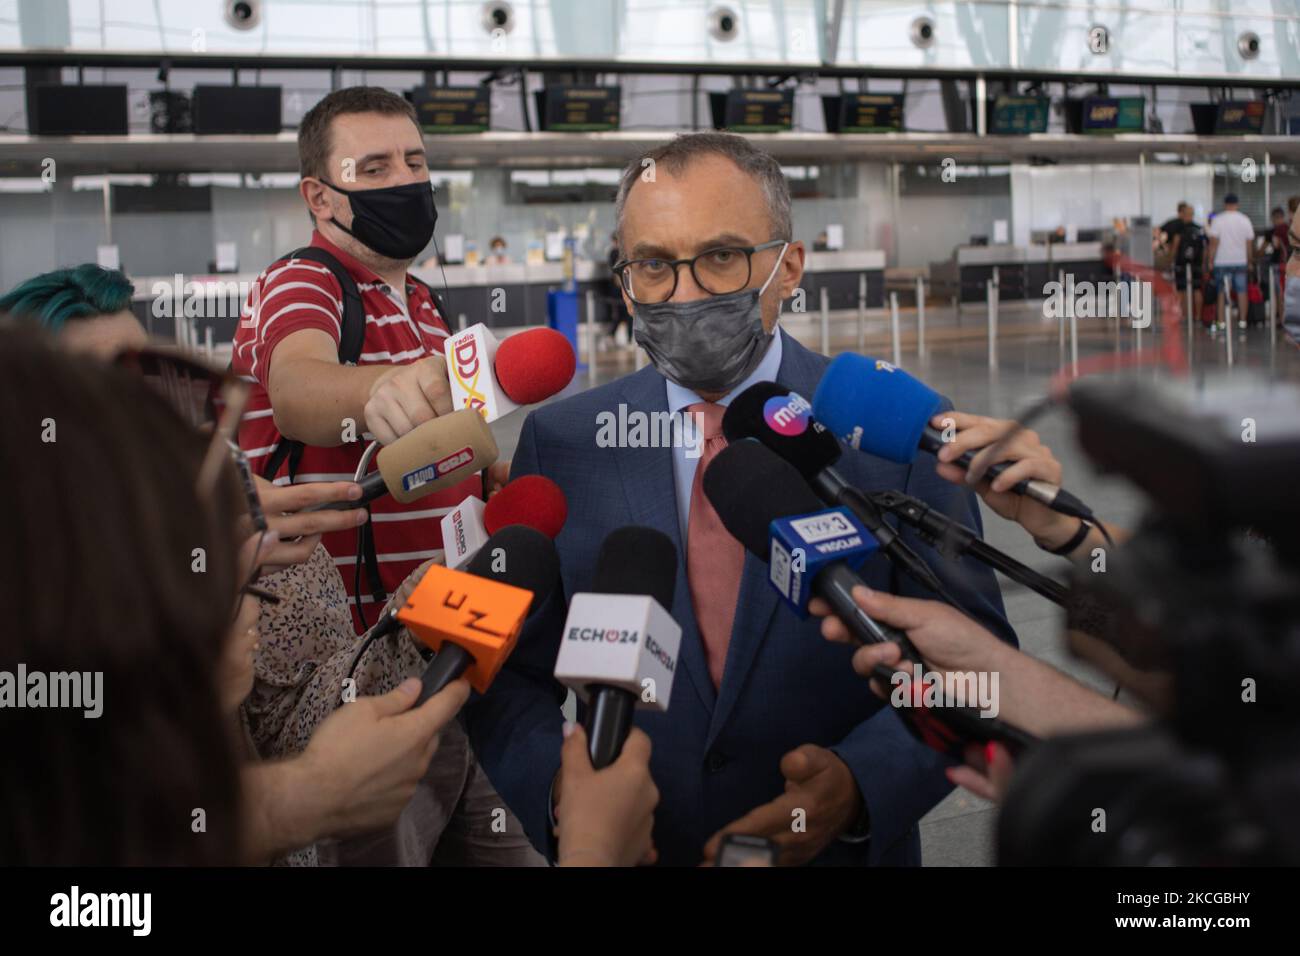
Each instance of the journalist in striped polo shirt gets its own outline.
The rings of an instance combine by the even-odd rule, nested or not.
[[[353,87],[332,92],[305,115],[299,131],[300,191],[314,225],[309,250],[272,263],[259,275],[248,297],[234,343],[233,368],[250,381],[253,392],[239,438],[255,472],[263,474],[271,463],[276,483],[351,480],[370,437],[387,443],[422,423],[453,410],[441,348],[449,330],[429,289],[406,272],[432,238],[436,216],[423,142],[411,105],[394,93],[375,87]],[[406,506],[385,495],[372,503],[374,550],[383,593],[391,594],[424,560],[442,557],[440,517],[482,485],[475,478]],[[359,579],[362,607],[371,625],[378,610],[368,573],[356,574],[358,537],[354,529],[328,533],[322,538],[353,597]],[[364,308],[365,337],[354,366],[339,362],[345,292],[335,270],[341,267],[356,286]],[[290,457],[286,440],[302,443],[301,453]],[[363,631],[354,601],[354,624]]]

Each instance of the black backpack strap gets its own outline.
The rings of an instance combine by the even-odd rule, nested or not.
[[[409,278],[413,280],[416,284],[424,288],[430,296],[439,315],[449,330],[452,330],[451,317],[445,302],[433,286],[418,277],[408,273]]]
[[[298,471],[304,448],[303,443],[281,437],[275,449],[270,455],[263,470],[263,478],[272,482],[287,458],[289,465],[288,475],[292,483]]]
[[[376,613],[380,613],[387,598],[387,593],[383,585],[374,540],[374,527],[367,504],[367,522],[360,528],[358,561],[363,562],[370,590],[375,603]]]
[[[365,315],[363,302],[357,284],[345,267],[329,252],[321,247],[307,246],[294,251],[283,259],[304,259],[315,262],[329,269],[340,285],[343,305],[338,353],[340,364],[356,364],[361,354],[365,336]]]

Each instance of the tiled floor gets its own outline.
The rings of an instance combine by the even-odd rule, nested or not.
[[[1013,417],[1041,397],[1069,354],[1055,320],[1043,320],[1036,307],[1003,306],[999,320],[998,369],[990,370],[984,308],[965,308],[960,327],[950,310],[931,309],[927,315],[927,353],[924,360],[917,359],[913,311],[902,315],[901,365],[950,397],[958,409],[1001,417]],[[978,865],[992,863],[996,813],[989,803],[958,790],[933,809],[921,822],[926,865]],[[1143,508],[1140,495],[1121,480],[1096,476],[1074,439],[1069,412],[1058,408],[1033,426],[1064,465],[1066,486],[1090,505],[1101,518],[1123,525],[1134,525]],[[1100,674],[1069,657],[1060,639],[1061,613],[1037,595],[1004,578],[1003,591],[1009,617],[1017,631],[1023,649],[1100,688],[1113,689]],[[1300,380],[1300,350],[1279,331],[1274,340],[1264,328],[1234,332],[1232,375],[1255,374]],[[1059,571],[1061,561],[1038,550],[1019,527],[984,512],[986,538],[991,544],[1040,571]],[[1137,344],[1135,332],[1101,320],[1085,320],[1079,328],[1079,360],[1104,353],[1131,352]],[[1227,345],[1222,335],[1212,337],[1198,328],[1192,338],[1192,371],[1227,370]],[[602,352],[593,378],[581,371],[570,389],[576,391],[627,373],[635,368],[634,352],[626,350]],[[892,356],[888,314],[872,313],[866,324],[866,353],[885,358]],[[834,352],[855,347],[858,335],[853,313],[832,316],[830,340]],[[787,329],[809,347],[818,348],[822,337],[819,318],[792,316],[782,321]],[[504,458],[513,452],[523,416],[513,416],[494,426]],[[1140,346],[1151,349],[1163,338],[1146,329]],[[1176,334],[1188,342],[1185,325]],[[1166,374],[1152,370],[1142,375]]]

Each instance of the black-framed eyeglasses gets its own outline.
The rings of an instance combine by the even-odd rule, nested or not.
[[[734,293],[746,288],[752,279],[752,258],[755,253],[788,244],[789,240],[775,239],[755,246],[726,246],[706,250],[693,257],[671,260],[655,257],[627,260],[616,263],[613,267],[630,299],[636,303],[646,305],[662,303],[672,298],[677,287],[680,267],[688,264],[696,284],[705,291],[715,295]]]

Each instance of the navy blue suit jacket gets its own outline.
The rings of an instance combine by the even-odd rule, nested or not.
[[[629,524],[656,527],[675,542],[680,559],[672,614],[683,629],[680,658],[666,714],[637,711],[636,724],[653,739],[651,771],[661,794],[653,838],[664,865],[698,864],[703,845],[717,830],[784,792],[779,762],[788,751],[809,743],[833,749],[852,771],[870,814],[871,840],[863,845],[835,841],[816,860],[828,864],[920,864],[917,821],[949,791],[940,757],[915,740],[851,668],[852,648],[823,640],[816,619],[800,620],[768,585],[766,564],[747,554],[721,689],[716,692],[708,673],[688,587],[675,495],[671,448],[603,448],[597,446],[598,414],[626,404],[628,412],[667,412],[665,381],[652,367],[537,410],[525,420],[511,475],[538,473],[556,481],[568,500],[568,520],[557,540],[564,587],[530,618],[518,646],[486,695],[472,699],[462,714],[475,751],[493,783],[543,853],[549,842],[549,792],[560,761],[563,689],[553,678],[567,600],[591,586],[598,550],[607,532]],[[850,483],[865,490],[899,489],[925,500],[970,527],[981,528],[975,495],[935,476],[933,458],[923,453],[913,465],[899,465],[847,448],[837,467]],[[949,562],[912,536],[908,541],[937,573],[957,599],[992,631],[1014,642],[993,573],[967,559]],[[810,398],[829,361],[785,336],[779,383]],[[875,555],[860,572],[871,588],[932,598],[911,580],[898,578],[882,555]]]

